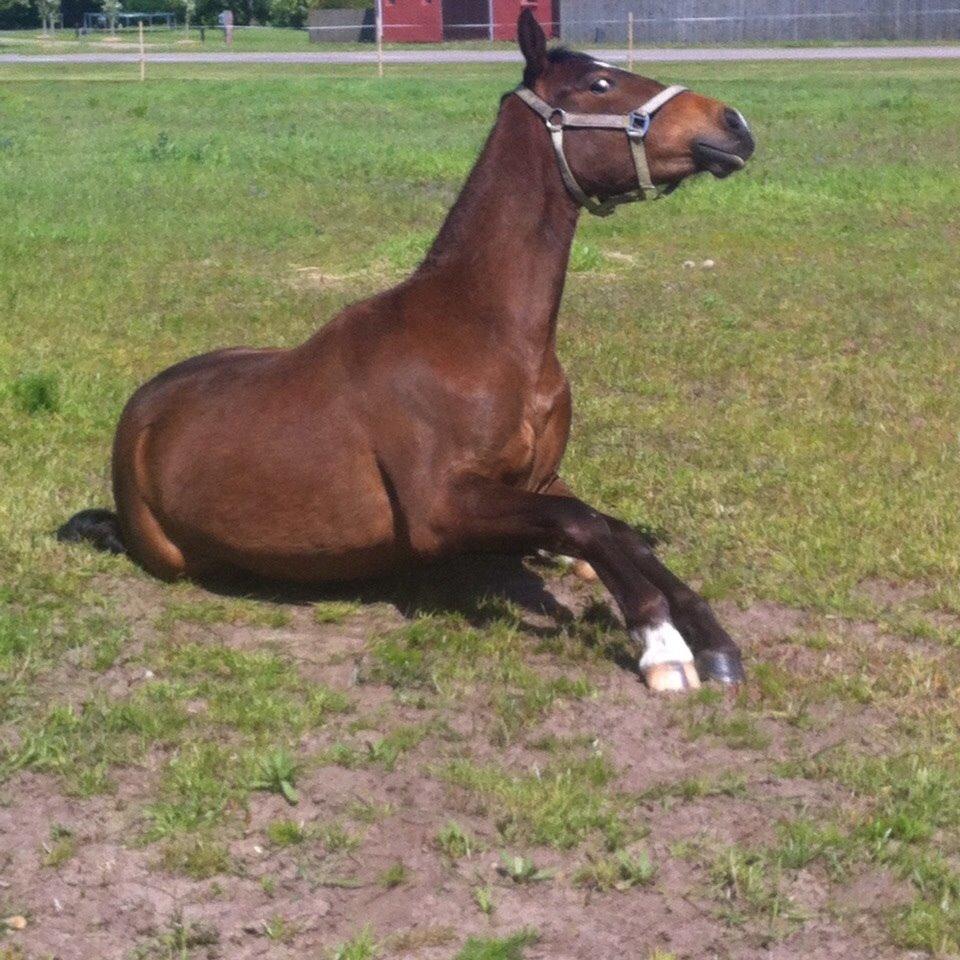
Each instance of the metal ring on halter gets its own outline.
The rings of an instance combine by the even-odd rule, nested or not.
[[[627,134],[632,137],[644,139],[649,129],[651,121],[651,115],[645,111],[635,110],[628,115],[627,128]]]
[[[565,110],[558,108],[554,108],[552,112],[545,118],[545,123],[548,130],[554,132],[563,130],[566,118]],[[553,117],[559,117],[558,123],[553,122]]]

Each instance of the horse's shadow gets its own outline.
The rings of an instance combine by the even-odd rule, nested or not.
[[[369,605],[384,603],[394,606],[407,620],[428,615],[458,615],[472,627],[482,629],[502,620],[508,614],[518,619],[525,631],[546,640],[575,629],[578,623],[601,628],[602,633],[623,630],[608,605],[592,596],[581,597],[577,589],[550,590],[546,575],[548,569],[516,555],[465,555],[435,564],[414,565],[393,575],[361,581],[312,585],[271,582],[241,577],[201,582],[204,588],[218,595],[305,606],[325,601],[347,600]],[[605,644],[604,654],[623,668],[636,672],[636,663],[621,643]],[[585,645],[596,645],[596,630],[576,630]]]

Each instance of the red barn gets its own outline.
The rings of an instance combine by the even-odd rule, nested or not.
[[[516,39],[516,23],[522,6],[530,7],[549,37],[558,35],[557,12],[560,0],[381,0],[382,5],[384,40],[388,42],[433,42],[478,39],[511,41]]]

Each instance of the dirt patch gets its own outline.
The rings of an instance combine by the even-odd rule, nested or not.
[[[300,777],[296,808],[275,794],[252,793],[243,820],[227,834],[230,868],[200,881],[163,868],[157,845],[140,842],[137,828],[166,755],[158,751],[138,767],[114,770],[115,793],[86,799],[64,797],[59,779],[22,771],[4,786],[0,834],[8,839],[0,876],[3,909],[27,916],[27,929],[7,936],[29,956],[76,960],[171,956],[171,942],[188,957],[317,957],[369,926],[385,956],[448,960],[469,936],[494,937],[534,927],[541,939],[525,953],[530,958],[616,960],[626,955],[644,959],[659,949],[680,958],[900,958],[864,919],[905,897],[904,887],[882,873],[864,874],[842,895],[815,871],[798,871],[785,890],[808,917],[772,940],[724,917],[713,890],[710,859],[725,848],[758,848],[775,841],[780,822],[826,814],[842,799],[835,784],[780,775],[777,763],[871,736],[880,720],[871,707],[816,703],[800,726],[756,710],[750,719],[762,736],[740,741],[726,732],[745,708],[729,703],[694,706],[648,694],[633,671],[600,658],[562,667],[549,655],[531,655],[530,663],[546,676],[581,673],[593,684],[590,696],[558,699],[545,718],[506,744],[491,741],[484,698],[465,696],[452,706],[408,704],[387,686],[357,682],[371,639],[404,624],[414,612],[451,609],[480,626],[488,615],[476,594],[514,603],[531,647],[556,635],[597,602],[600,592],[568,576],[543,578],[518,564],[491,574],[487,567],[468,567],[467,587],[454,576],[442,597],[413,585],[369,588],[360,611],[338,624],[316,623],[309,595],[281,598],[286,620],[281,626],[179,623],[172,632],[177,642],[216,642],[241,651],[276,651],[295,662],[302,677],[349,695],[358,715],[377,717],[380,730],[350,732],[346,725],[304,736],[303,749],[318,751],[338,735],[371,741],[400,724],[426,723],[434,731],[393,765],[312,765]],[[629,818],[657,870],[651,882],[605,893],[574,882],[583,864],[606,854],[595,839],[570,849],[512,844],[501,835],[499,810],[445,783],[437,763],[464,756],[479,766],[497,764],[517,776],[536,776],[551,761],[545,742],[578,743],[599,752],[617,769],[613,790],[634,799]],[[767,603],[744,609],[722,603],[718,613],[743,643],[748,662],[776,663],[786,676],[811,670],[823,654],[793,641],[819,622],[805,613]],[[157,642],[157,622],[170,600],[168,589],[144,579],[110,580],[102,588],[122,591],[131,644],[93,684],[110,697],[124,697],[143,676],[137,658],[144,645]],[[526,856],[550,877],[519,884],[502,873],[504,852]],[[455,860],[438,846],[438,833],[453,820],[474,839],[475,847]],[[90,677],[78,663],[54,680],[79,698]],[[286,819],[298,824],[303,837],[285,846],[270,839],[271,824]],[[319,838],[331,822],[355,840],[337,850]],[[70,836],[70,854],[59,861],[53,849],[57,836]],[[876,632],[849,626],[846,634],[875,643]],[[210,599],[200,588],[177,599]],[[488,914],[478,908],[483,896],[492,904]]]

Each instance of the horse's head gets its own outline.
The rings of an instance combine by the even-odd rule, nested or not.
[[[669,191],[690,175],[705,171],[722,178],[742,168],[755,149],[754,139],[742,114],[717,100],[685,90],[681,91],[563,48],[548,51],[544,32],[528,8],[523,9],[518,24],[519,45],[526,61],[522,85],[537,96],[520,93],[554,132],[554,143],[562,169],[565,160],[575,183],[585,194],[605,199],[643,188],[644,163],[648,169],[648,196],[653,185]],[[565,174],[570,192],[576,193]],[[599,125],[590,124],[594,116]]]

